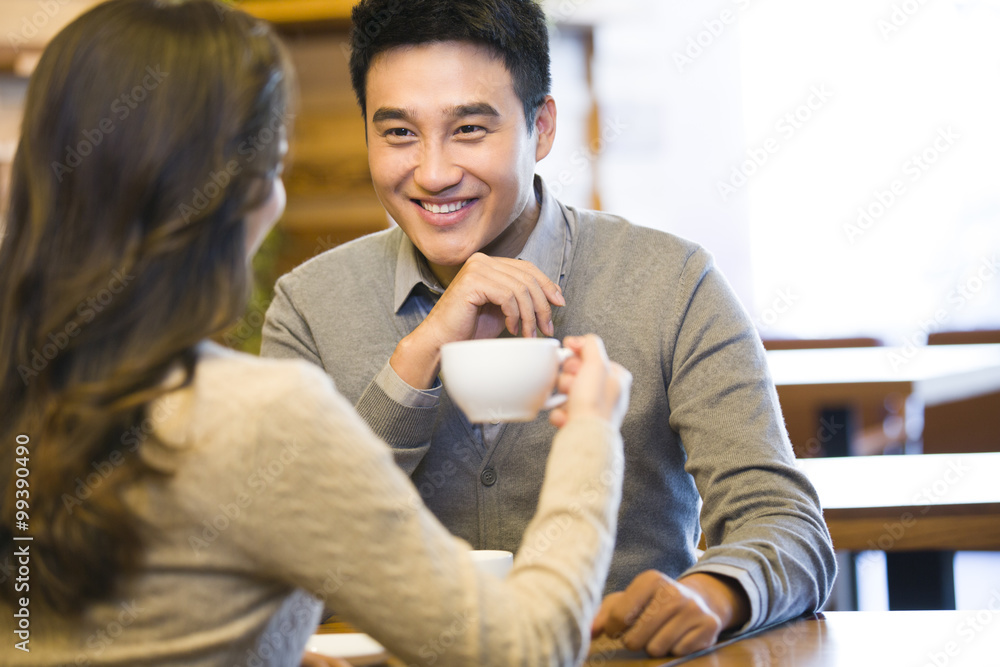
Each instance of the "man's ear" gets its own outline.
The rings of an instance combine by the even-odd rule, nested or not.
[[[557,112],[554,98],[549,94],[538,109],[534,123],[534,130],[537,134],[538,139],[536,149],[536,163],[548,155],[554,142],[556,127]]]

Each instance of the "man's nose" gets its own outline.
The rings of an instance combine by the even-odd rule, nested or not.
[[[462,179],[463,171],[451,157],[446,147],[425,145],[420,155],[418,164],[414,172],[414,179],[417,185],[426,191],[432,193],[441,192],[458,184]]]

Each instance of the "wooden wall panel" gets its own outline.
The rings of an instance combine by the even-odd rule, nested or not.
[[[374,192],[368,167],[363,121],[350,84],[346,46],[347,36],[346,28],[284,35],[298,72],[300,98],[292,142],[290,163],[285,177],[288,199],[287,210],[279,225],[284,238],[278,262],[280,268],[286,270],[329,248],[362,235],[386,228],[387,218]]]

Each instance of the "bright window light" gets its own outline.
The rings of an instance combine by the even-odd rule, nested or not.
[[[728,175],[728,185],[748,201],[753,282],[758,315],[781,290],[791,290],[791,303],[762,326],[764,334],[812,337],[876,334],[892,342],[922,342],[930,330],[1000,327],[1000,38],[1000,2],[947,2],[843,0],[832,4],[773,0],[752,4],[740,16],[740,57],[746,150],[742,164]]]

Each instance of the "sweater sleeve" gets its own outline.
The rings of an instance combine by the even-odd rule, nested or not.
[[[281,474],[273,475],[264,493],[268,502],[255,502],[253,520],[241,522],[230,539],[263,574],[308,590],[408,663],[444,665],[572,665],[584,660],[589,640],[589,625],[598,605],[611,558],[622,479],[623,460],[621,435],[600,419],[575,420],[560,430],[553,442],[539,505],[506,581],[478,572],[468,555],[469,545],[450,534],[425,507],[405,473],[394,464],[391,454],[320,371],[301,364],[302,377],[262,422],[254,469],[277,469],[268,459],[282,452]]]
[[[832,545],[813,486],[798,469],[784,428],[777,396],[761,343],[750,319],[721,274],[713,267],[708,253],[699,249],[687,261],[678,288],[681,325],[669,360],[670,426],[680,434],[687,456],[686,470],[693,476],[703,501],[701,520],[708,549],[690,572],[707,572],[733,577],[745,589],[751,605],[751,618],[742,630],[785,620],[805,612],[818,610],[828,595],[836,570]]]
[[[430,448],[439,406],[441,389],[439,383],[430,391],[421,392],[409,386],[396,374],[387,360],[382,370],[369,384],[355,406],[357,412],[379,438],[389,444],[392,449],[396,462],[408,475],[412,475]]]

